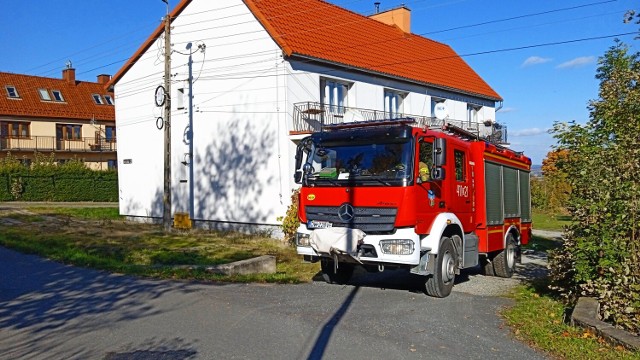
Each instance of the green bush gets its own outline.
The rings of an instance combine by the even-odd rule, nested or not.
[[[289,244],[295,244],[295,235],[298,228],[300,224],[298,213],[299,199],[300,189],[293,189],[291,197],[291,204],[288,208],[285,216],[278,219],[282,221],[282,226],[285,239]]]
[[[87,201],[114,202],[118,200],[117,171],[95,171],[87,168],[81,160],[73,160],[58,164],[53,154],[47,156],[36,152],[30,167],[24,166],[20,160],[8,153],[4,159],[0,159],[0,201]]]
[[[629,54],[626,46],[618,43],[600,59],[596,78],[600,80],[599,99],[592,101],[589,106],[591,117],[587,124],[556,124],[554,128],[559,147],[567,151],[567,157],[557,164],[566,175],[572,189],[568,203],[572,218],[563,246],[551,254],[550,261],[553,288],[558,290],[570,301],[579,296],[594,296],[600,301],[601,314],[604,319],[633,332],[640,334],[640,161],[640,82],[640,53]]]

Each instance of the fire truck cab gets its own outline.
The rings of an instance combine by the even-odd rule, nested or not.
[[[529,241],[531,230],[531,214],[529,180],[530,159],[519,153],[480,138],[457,127],[449,125],[433,128],[417,126],[410,120],[390,120],[329,126],[301,140],[297,148],[295,181],[301,184],[298,212],[300,223],[296,236],[297,252],[309,261],[320,261],[323,275],[328,282],[343,283],[349,280],[355,267],[360,265],[371,271],[402,267],[425,278],[425,293],[437,297],[448,296],[461,269],[481,266],[484,274],[511,278],[522,246]]]

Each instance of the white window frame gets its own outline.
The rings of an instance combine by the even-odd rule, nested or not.
[[[474,104],[467,104],[467,121],[469,125],[472,124],[479,124],[478,119],[479,111],[481,110],[482,106]]]
[[[343,114],[345,111],[345,107],[348,107],[348,94],[351,84],[343,81],[329,78],[321,78],[320,85],[321,83],[321,96],[320,96],[322,105],[328,106],[331,113],[336,113]]]
[[[391,119],[399,118],[404,113],[403,106],[404,100],[407,94],[405,93],[390,89],[384,89],[384,110],[386,115]]]
[[[53,96],[54,101],[60,102],[64,102],[65,101],[63,96],[60,90],[51,90],[51,93]]]
[[[51,95],[50,94],[48,90],[43,88],[39,88],[38,91],[39,94],[42,101],[52,101]]]
[[[20,96],[18,92],[16,87],[12,85],[6,85],[5,88],[7,93],[7,97],[10,98],[16,99],[20,98]],[[12,94],[13,92],[13,96]]]
[[[92,96],[94,100],[95,103],[99,105],[103,105],[104,103],[104,102],[100,94],[92,94]]]

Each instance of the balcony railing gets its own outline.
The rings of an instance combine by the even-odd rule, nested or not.
[[[61,139],[51,136],[12,137],[6,136],[0,136],[0,151],[27,151],[50,152],[115,152],[117,149],[116,139],[114,138],[108,140],[103,138],[88,137],[75,140]]]
[[[480,138],[499,144],[507,144],[507,129],[505,125],[492,122],[481,123],[450,119],[441,120],[434,117],[401,113],[391,113],[383,111],[331,105],[310,102],[294,103],[293,120],[293,130],[299,132],[316,132],[323,131],[324,126],[354,122],[369,122],[389,120],[413,120],[416,126],[437,129],[441,129],[447,124],[460,128]]]

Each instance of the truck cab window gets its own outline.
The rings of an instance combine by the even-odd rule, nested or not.
[[[424,181],[428,181],[430,177],[430,172],[433,166],[433,143],[425,141],[420,142],[419,155],[419,174],[420,178]]]
[[[465,155],[463,151],[458,150],[454,150],[455,166],[456,181],[465,181],[465,163],[466,165]]]

